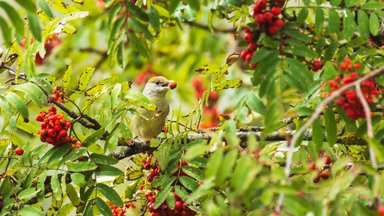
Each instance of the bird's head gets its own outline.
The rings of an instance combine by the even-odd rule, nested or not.
[[[156,76],[149,79],[144,88],[143,93],[146,95],[165,95],[165,94],[168,90],[176,88],[177,84],[176,82],[172,80],[168,80],[168,79],[162,76]]]

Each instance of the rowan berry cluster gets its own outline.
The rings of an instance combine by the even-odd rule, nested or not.
[[[321,179],[328,179],[330,175],[330,170],[327,168],[323,168],[325,167],[319,168],[322,169],[321,171],[317,168],[315,163],[312,161],[310,161],[310,165],[309,167],[311,171],[317,171],[318,173],[316,177],[313,181],[314,183],[318,183]],[[333,162],[331,158],[322,150],[320,152],[320,158],[323,162],[324,165],[328,165],[328,166],[332,164]]]
[[[145,196],[149,201],[148,205],[148,209],[152,216],[192,216],[196,215],[196,212],[192,211],[182,200],[177,194],[178,193],[174,192],[175,202],[175,204],[174,209],[171,209],[165,201],[159,208],[155,209],[154,208],[154,203],[156,199],[156,195],[155,193],[151,191],[146,191]]]
[[[107,201],[107,203],[111,210],[113,215],[116,216],[123,216],[126,212],[126,210],[122,207],[117,206],[112,203],[109,201]]]
[[[49,102],[63,102],[61,103],[65,102],[64,99],[64,92],[63,88],[59,86],[55,86],[53,89],[53,96],[49,98]]]
[[[151,155],[145,160],[144,158],[142,161],[145,170],[152,170],[147,174],[146,178],[148,182],[152,182],[155,178],[159,177],[161,172],[157,160],[153,165],[152,162],[152,155]]]
[[[278,33],[280,29],[284,26],[284,21],[279,17],[281,14],[281,8],[284,4],[286,0],[276,0],[267,2],[267,0],[257,0],[254,5],[253,12],[254,19],[256,24],[260,30],[261,31],[266,33],[270,35],[274,35]]]
[[[71,140],[67,133],[68,129],[72,126],[71,125],[70,121],[66,120],[63,115],[64,114],[57,114],[57,112],[56,107],[52,106],[48,108],[48,112],[42,111],[40,113],[36,118],[36,121],[41,122],[41,128],[38,132],[41,141],[49,143],[55,146],[60,146],[61,144],[70,142]]]
[[[245,50],[243,50],[240,56],[240,57],[244,60],[249,64],[251,60],[252,57],[257,49],[258,45],[257,44],[257,40],[254,33],[248,28],[245,29],[244,39],[248,44],[248,48]],[[251,68],[254,68],[258,65],[255,63],[251,64],[250,65]]]
[[[208,103],[204,105],[203,109],[204,117],[202,122],[200,125],[201,128],[207,128],[218,127],[219,125],[219,118],[220,114],[218,110],[217,105],[216,103],[219,97],[219,95],[217,91],[211,91],[208,96]],[[202,97],[207,88],[205,87],[203,83],[203,79],[201,77],[197,77],[192,80],[192,82],[195,92],[196,97],[200,100]]]
[[[336,104],[345,110],[347,116],[354,120],[365,117],[364,109],[355,89],[349,89],[342,92],[342,93],[339,99],[337,99]],[[334,79],[329,81],[329,85],[333,91],[337,90],[341,87],[353,82],[360,76],[357,71],[361,66],[360,64],[356,64],[352,65],[352,61],[348,58],[345,58],[344,62],[340,63],[339,70],[344,73],[349,73],[338,76]],[[374,79],[369,79],[361,82],[361,90],[363,94],[364,98],[368,104],[372,104],[379,95]]]

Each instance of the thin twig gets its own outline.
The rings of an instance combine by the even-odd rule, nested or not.
[[[371,115],[371,111],[369,105],[366,100],[362,92],[360,84],[355,85],[355,86],[357,93],[357,95],[361,102],[364,109],[367,125],[367,134],[370,140],[374,138],[373,131]],[[374,169],[377,169],[378,165],[376,159],[376,157],[371,145],[369,145],[369,150],[371,162]]]
[[[187,21],[183,21],[187,24],[191,26],[210,31],[211,29],[209,26],[202,24],[190,21],[185,20]],[[236,28],[224,29],[220,29],[212,27],[212,29],[214,32],[225,33],[232,33],[236,32]]]
[[[321,113],[325,106],[334,101],[338,97],[346,90],[356,85],[360,85],[364,81],[380,75],[384,72],[384,67],[380,67],[382,68],[377,69],[366,75],[342,87],[336,91],[332,92],[332,94],[323,100],[317,107],[314,112],[310,117],[307,122],[305,122],[303,126],[295,133],[289,143],[288,148],[286,160],[285,170],[284,171],[287,183],[290,184],[290,177],[289,179],[290,174],[292,161],[294,150],[295,145],[298,140],[303,133],[307,130],[318,117]],[[281,193],[278,200],[275,210],[276,212],[280,212],[282,204],[284,200],[284,195],[285,194]]]

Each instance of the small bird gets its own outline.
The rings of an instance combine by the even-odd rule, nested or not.
[[[148,80],[145,86],[142,94],[152,101],[156,106],[156,110],[149,110],[142,108],[138,108],[138,115],[134,115],[131,120],[131,130],[134,139],[139,139],[146,142],[157,136],[162,130],[165,124],[166,117],[169,113],[169,104],[165,96],[168,90],[176,88],[177,83],[162,76],[155,76]]]

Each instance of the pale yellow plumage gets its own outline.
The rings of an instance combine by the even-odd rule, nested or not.
[[[145,86],[143,91],[143,95],[153,101],[156,106],[156,110],[152,111],[141,108],[137,110],[139,114],[132,117],[131,124],[131,131],[135,139],[139,139],[144,141],[148,141],[153,138],[157,136],[161,131],[165,124],[166,119],[169,112],[169,104],[165,96],[167,91],[176,87],[176,81],[169,80],[162,76],[157,76],[150,79]]]

